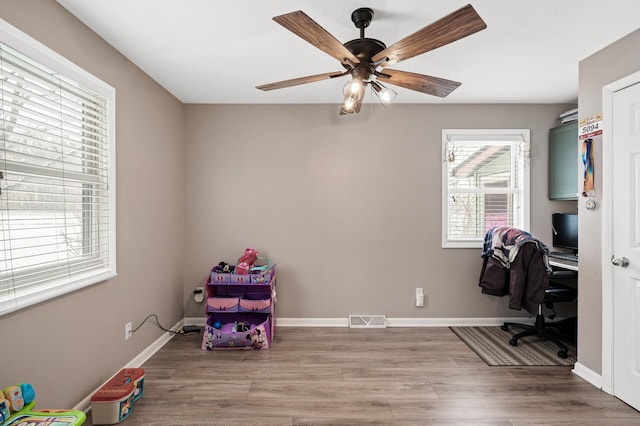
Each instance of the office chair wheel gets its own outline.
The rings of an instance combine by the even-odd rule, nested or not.
[[[561,350],[557,353],[560,358],[566,359],[568,356],[568,355],[567,351],[563,350]]]
[[[506,331],[508,331],[508,325],[504,324],[501,327],[500,325],[501,330]]]
[[[512,337],[509,341],[509,343],[510,345],[515,347],[516,345],[517,347],[517,339],[513,338]]]

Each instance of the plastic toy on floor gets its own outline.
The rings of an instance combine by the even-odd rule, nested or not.
[[[91,398],[92,414],[92,420],[94,425],[113,424],[121,422],[127,418],[131,413],[135,402],[142,396],[144,389],[144,370],[141,368],[126,368],[123,369],[102,386]]]
[[[8,402],[10,411],[15,412],[22,410],[24,408],[25,402],[22,393],[21,386],[11,386],[4,389],[3,392],[4,396]]]
[[[75,410],[34,410],[35,404],[35,391],[32,385],[28,383],[21,383],[23,384],[11,386],[4,388],[0,394],[0,423],[3,426],[21,426],[25,425],[34,426],[42,425],[43,426],[71,426],[82,425],[86,418],[85,412]]]
[[[7,420],[10,416],[9,402],[4,398],[4,394],[0,394],[0,421],[3,425],[5,420]]]

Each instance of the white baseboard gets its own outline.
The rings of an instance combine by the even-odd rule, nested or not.
[[[572,371],[575,374],[588,382],[599,389],[602,389],[602,376],[599,374],[586,367],[582,363],[576,362]]]
[[[349,325],[348,321],[348,317],[340,318],[280,318],[280,317],[276,319],[276,325],[279,327],[348,327]]]
[[[204,326],[206,322],[206,317],[185,317],[183,320],[183,325],[186,326]]]
[[[111,377],[92,392],[75,406],[73,410],[80,410],[85,412],[85,413],[89,411],[91,407],[91,397],[110,380],[117,374],[119,373],[122,368],[139,368],[175,336],[173,333],[165,332],[155,341],[138,355],[126,364],[120,369],[117,370]],[[178,331],[184,324],[184,320],[181,320],[172,327],[169,331]]]
[[[390,318],[386,317],[386,323],[387,327],[438,327],[461,326],[493,326],[500,325],[506,321],[526,321],[528,318]],[[277,318],[277,326],[282,327],[349,327],[348,318]]]
[[[481,318],[404,318],[386,318],[386,325],[389,327],[439,327],[462,326],[494,326],[501,325],[506,321],[514,321],[533,322],[534,320],[527,317],[503,317]],[[279,317],[276,321],[277,327],[349,327],[348,317],[340,318],[285,318]],[[204,326],[206,319],[205,317],[188,317],[184,318],[184,325],[189,325]]]
[[[387,325],[390,327],[440,327],[463,326],[494,326],[501,325],[506,321],[522,321],[527,322],[528,318],[524,317],[516,318],[511,317],[507,318],[387,318]]]

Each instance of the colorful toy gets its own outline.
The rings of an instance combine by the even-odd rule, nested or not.
[[[24,401],[25,404],[29,404],[35,400],[35,391],[32,385],[28,383],[23,383],[19,385],[21,390]]]
[[[216,321],[213,323],[213,327],[217,329],[221,329],[222,327],[222,323],[220,321]]]
[[[83,424],[86,419],[84,412],[77,410],[66,411],[60,410],[44,410],[40,411],[36,410],[22,413],[19,413],[10,419],[10,421],[1,425],[6,426],[22,426],[26,425],[31,426],[78,426]]]
[[[34,410],[36,393],[32,385],[28,383],[22,383],[22,384],[5,388],[0,394],[0,423],[3,426],[55,426],[81,426],[87,418],[83,411],[73,410]]]
[[[4,421],[8,420],[10,416],[10,412],[9,403],[4,397],[4,393],[0,393],[0,424],[4,424]]]
[[[257,259],[257,255],[258,253],[256,249],[252,248],[247,248],[243,254],[238,261],[234,271],[235,274],[249,274],[250,269],[253,267]]]
[[[16,412],[22,410],[24,407],[24,400],[20,386],[11,386],[4,389],[3,391],[5,398],[9,401],[9,410]]]
[[[92,412],[92,419],[94,424],[113,424],[121,422],[129,416],[133,407],[133,403],[139,399],[142,395],[144,390],[144,370],[140,368],[124,368],[97,391],[91,398]]]
[[[245,321],[235,321],[232,330],[232,332],[236,333],[237,332],[242,332],[249,331],[250,327],[249,323]]]

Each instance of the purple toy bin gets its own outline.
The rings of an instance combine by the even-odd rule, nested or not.
[[[209,297],[207,300],[207,312],[238,312],[239,308],[239,297]]]
[[[229,320],[229,316],[214,313],[208,316],[205,326],[201,349],[203,350],[244,349],[268,349],[271,341],[270,317],[269,314],[250,313],[240,313],[233,315],[233,321]],[[234,327],[241,322],[247,322],[249,326],[248,330],[240,331],[234,331]],[[220,328],[215,328],[213,325],[219,322],[221,324]]]
[[[216,284],[229,283],[230,281],[231,273],[220,273],[214,272],[212,269],[211,273],[211,277],[210,282]]]
[[[250,275],[248,274],[237,274],[233,273],[231,274],[230,275],[230,283],[233,284],[246,284],[250,283]]]
[[[275,274],[275,263],[267,268],[269,269],[263,270],[254,270],[250,272],[250,278],[252,283],[261,284],[269,284]]]
[[[269,313],[271,309],[271,299],[257,299],[241,298],[239,301],[238,312],[250,312],[265,313]]]

